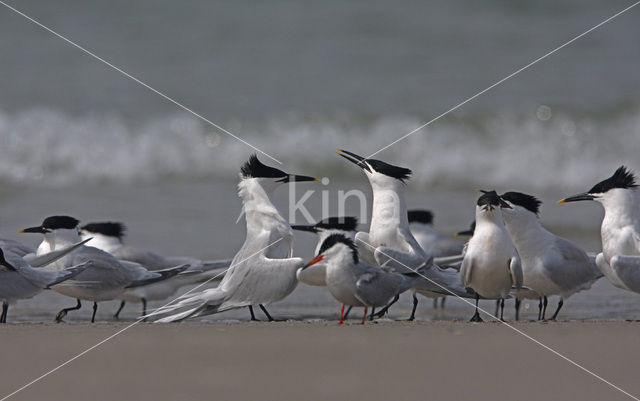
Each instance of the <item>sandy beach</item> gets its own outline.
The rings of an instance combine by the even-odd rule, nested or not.
[[[128,399],[144,400],[251,399],[277,400],[292,399],[361,399],[374,400],[407,399],[456,400],[538,400],[543,399],[622,400],[628,397],[500,323],[471,324],[464,322],[421,322],[411,323],[386,321],[361,326],[354,324],[339,326],[332,322],[220,323],[186,323],[173,325],[139,324],[14,396],[11,400]],[[566,322],[562,323],[519,323],[514,326],[632,394],[640,395],[640,384],[637,380],[640,327],[637,322]],[[46,325],[9,325],[1,328],[3,373],[0,378],[0,389],[3,396],[123,328],[126,324],[86,324]]]

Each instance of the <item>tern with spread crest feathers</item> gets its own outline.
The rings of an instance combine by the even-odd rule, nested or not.
[[[412,234],[409,225],[405,196],[406,181],[412,173],[410,169],[392,165],[380,160],[366,159],[346,150],[338,150],[338,154],[361,168],[365,173],[373,191],[373,202],[371,222],[369,232],[357,232],[356,237],[360,254],[367,263],[387,268],[399,273],[415,273],[420,267],[423,280],[416,280],[413,289],[413,308],[409,320],[413,320],[418,303],[417,293],[434,299],[447,295],[470,296],[466,289],[461,287],[458,272],[452,269],[442,269],[433,263],[433,257],[426,254]],[[377,315],[382,316],[397,299],[397,297]]]
[[[283,299],[293,291],[298,283],[296,272],[305,262],[300,258],[292,257],[292,249],[293,233],[290,225],[280,214],[270,199],[270,195],[276,188],[284,183],[291,183],[305,181],[319,181],[313,177],[288,174],[278,169],[265,165],[259,161],[255,154],[242,166],[238,188],[239,195],[242,199],[247,231],[245,242],[233,259],[231,266],[218,287],[183,297],[176,303],[159,309],[148,316],[171,314],[156,322],[171,322],[193,317],[203,316],[243,307],[249,307],[252,320],[256,320],[252,306],[259,306],[271,322],[273,319],[264,306]]]
[[[605,213],[601,226],[602,252],[596,256],[596,264],[601,271],[614,286],[640,294],[640,196],[634,174],[623,165],[616,170],[612,176],[598,183],[587,192],[575,195],[558,201],[558,203],[563,203],[579,201],[595,201],[602,205]]]

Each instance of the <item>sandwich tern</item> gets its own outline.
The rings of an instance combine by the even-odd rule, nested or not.
[[[235,256],[229,269],[218,287],[181,298],[179,302],[159,309],[148,316],[177,312],[158,320],[158,322],[170,322],[217,313],[237,308],[248,307],[252,320],[256,320],[253,311],[253,306],[258,305],[270,321],[274,320],[263,305],[282,300],[294,290],[298,282],[296,275],[297,270],[305,264],[301,258],[292,257],[292,247],[293,235],[291,227],[272,203],[269,196],[280,184],[307,181],[319,181],[313,177],[287,174],[284,171],[262,164],[254,153],[241,168],[240,181],[238,188],[239,195],[242,199],[247,231],[245,242]]]
[[[565,300],[576,292],[589,289],[595,281],[603,276],[587,253],[574,243],[551,233],[542,226],[539,220],[539,210],[542,202],[532,195],[511,191],[499,196],[512,208],[503,208],[502,213],[507,230],[515,246],[520,258],[523,275],[523,284],[530,295],[522,297],[516,294],[516,321],[519,317],[520,299],[531,296],[535,299],[543,298],[543,309],[540,317],[543,321],[547,302],[544,298],[554,295],[560,296],[557,308],[550,320],[555,320]]]
[[[412,290],[413,294],[413,309],[409,320],[414,320],[418,302],[416,293],[432,298],[439,298],[443,296],[443,287],[447,289],[444,293],[468,297],[468,292],[461,286],[458,272],[452,269],[442,269],[433,263],[433,257],[426,254],[414,237],[409,227],[408,216],[405,198],[405,182],[412,173],[410,169],[395,166],[379,160],[366,159],[353,153],[339,149],[338,154],[361,168],[365,173],[373,191],[373,204],[371,222],[369,232],[357,232],[355,241],[366,244],[359,247],[359,253],[367,263],[391,269],[399,273],[414,273],[420,267],[424,279],[415,281],[415,286]],[[398,298],[396,296],[393,301],[376,315],[381,317]]]
[[[477,201],[475,216],[476,224],[475,230],[465,249],[460,273],[463,286],[472,288],[476,293],[476,309],[471,321],[482,321],[478,309],[479,296],[490,299],[498,298],[500,302],[500,319],[503,320],[504,299],[508,297],[512,287],[521,288],[523,281],[523,274],[517,251],[504,225],[501,209],[511,207],[500,198],[495,191],[483,191],[484,193]]]
[[[605,213],[601,226],[602,252],[596,256],[596,264],[605,276],[617,287],[634,292],[640,293],[640,198],[634,174],[623,165],[616,170],[612,176],[596,184],[589,191],[560,200],[558,203],[563,203],[579,201],[596,201],[602,205]]]
[[[143,285],[173,276],[186,268],[186,265],[155,272],[151,272],[136,263],[119,261],[110,254],[93,247],[83,245],[47,266],[48,269],[61,270],[90,261],[90,266],[74,278],[50,287],[56,292],[77,299],[76,306],[63,309],[57,314],[55,321],[60,323],[69,311],[81,309],[81,300],[93,301],[93,310],[91,322],[94,322],[99,301],[114,300],[127,288]],[[44,238],[38,249],[37,254],[41,255],[48,252],[67,247],[79,241],[78,220],[69,216],[50,216],[45,219],[41,225],[20,230],[24,233],[38,233],[43,234]]]

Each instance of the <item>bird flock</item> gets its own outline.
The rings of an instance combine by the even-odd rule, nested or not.
[[[353,306],[365,309],[360,323],[384,316],[404,292],[411,291],[414,306],[408,320],[414,320],[420,296],[432,298],[435,306],[444,306],[445,297],[451,296],[475,300],[476,309],[470,321],[482,321],[478,304],[481,299],[496,300],[495,319],[503,319],[505,299],[514,298],[517,320],[522,299],[539,300],[538,320],[545,320],[548,297],[558,296],[559,304],[550,319],[555,320],[567,297],[587,289],[603,276],[617,287],[640,294],[640,201],[633,173],[624,166],[586,192],[562,199],[558,202],[595,201],[602,205],[605,212],[601,228],[602,252],[590,255],[577,245],[546,230],[539,221],[540,200],[531,195],[513,191],[498,194],[495,190],[483,191],[476,202],[474,222],[468,230],[457,234],[471,236],[466,244],[440,234],[433,229],[433,215],[427,210],[407,210],[405,190],[412,171],[380,160],[364,158],[346,150],[338,150],[339,155],[365,172],[373,193],[372,213],[368,231],[358,231],[358,220],[350,216],[328,217],[312,225],[289,225],[269,199],[273,191],[282,184],[319,181],[314,177],[292,174],[264,164],[254,154],[241,166],[238,190],[246,222],[246,240],[232,259],[207,261],[189,257],[168,257],[124,244],[125,227],[121,223],[97,222],[84,225],[71,216],[49,216],[39,225],[20,232],[42,234],[43,240],[36,250],[15,241],[0,238],[0,295],[3,305],[0,323],[6,323],[9,306],[19,300],[34,297],[43,290],[50,289],[75,300],[75,305],[60,310],[54,319],[61,323],[68,313],[81,308],[83,300],[93,303],[92,323],[100,301],[121,300],[115,319],[127,303],[142,303],[141,318],[160,323],[174,322],[247,307],[251,320],[257,320],[255,308],[259,308],[269,321],[275,320],[265,307],[286,298],[301,281],[305,285],[325,287],[342,306],[339,321],[342,325]],[[313,257],[305,259],[293,256],[293,230],[317,234],[317,244]],[[215,287],[185,294],[152,311],[147,310],[147,301],[171,300],[182,287],[217,282]]]

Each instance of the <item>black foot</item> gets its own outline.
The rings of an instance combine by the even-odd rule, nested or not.
[[[248,306],[251,316],[251,321],[259,321],[255,316],[254,311],[252,306],[250,306],[252,305]]]
[[[81,308],[81,301],[77,298],[77,303],[75,307],[67,308],[66,308],[62,310],[56,315],[55,322],[59,323],[64,321],[62,319],[66,316],[68,312],[73,310],[77,310]]]
[[[485,321],[481,318],[479,313],[475,313],[470,320],[470,322],[482,322]]]

